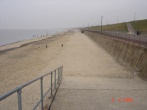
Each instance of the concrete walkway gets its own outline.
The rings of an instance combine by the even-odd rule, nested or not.
[[[61,85],[54,102],[51,110],[125,110],[146,110],[147,108],[147,103],[146,105],[147,99],[147,89],[146,82],[145,82],[138,80],[126,79],[106,78],[101,78],[95,77],[97,78],[81,77],[64,77]],[[126,100],[131,99],[130,102]],[[114,102],[113,100],[114,97]]]
[[[68,37],[68,42],[65,44],[63,49],[60,54],[56,59],[56,60],[64,64],[64,68],[63,75],[63,79],[54,101],[52,105],[51,110],[147,110],[147,82],[133,76],[131,72],[123,66],[118,63],[104,50],[100,46],[96,44],[88,37],[83,34],[76,32],[75,34]]]

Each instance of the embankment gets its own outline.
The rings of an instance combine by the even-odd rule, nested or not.
[[[106,51],[112,55],[114,59],[115,59],[122,64],[125,65],[132,70],[136,71],[133,73],[138,73],[139,76],[144,79],[147,80],[147,59],[146,61],[147,57],[147,48],[141,45],[140,45],[126,41],[106,36],[91,32],[85,31],[84,33],[88,36],[99,45],[101,45]]]

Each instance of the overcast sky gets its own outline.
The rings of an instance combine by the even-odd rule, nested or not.
[[[117,23],[117,18],[119,23],[120,22],[125,22],[134,20],[134,12],[136,16],[135,19],[139,20],[140,19],[147,19],[147,0],[0,0],[0,29],[43,29],[58,28],[62,28],[81,27],[91,25],[100,25],[100,20],[102,15],[103,17],[103,24],[110,24]]]

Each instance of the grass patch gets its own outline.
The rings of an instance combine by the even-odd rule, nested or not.
[[[105,25],[103,26],[103,30],[115,31],[128,32],[127,27],[125,23],[119,23],[119,24]],[[97,30],[101,30],[101,26],[94,26],[90,27],[90,29]]]
[[[135,29],[135,30],[140,31],[147,31],[147,18],[146,20],[142,20],[134,21],[130,22]]]

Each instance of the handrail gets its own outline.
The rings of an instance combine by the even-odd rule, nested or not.
[[[56,87],[56,82],[57,84],[61,83],[63,68],[63,66],[60,67],[46,74],[32,80],[24,84],[19,86],[12,90],[0,96],[0,101],[1,101],[13,94],[17,92],[18,96],[18,110],[22,110],[22,105],[21,100],[22,102],[21,97],[21,92],[23,88],[39,80],[40,80],[41,95],[41,98],[38,102],[34,107],[33,110],[35,110],[41,102],[41,110],[43,110],[43,100],[49,91],[51,91],[51,95],[52,95],[53,87],[54,85],[55,90],[57,90]],[[43,78],[47,76],[47,75],[51,75],[51,86],[43,96]],[[55,75],[55,80],[53,81],[55,81],[53,84],[52,80],[53,76],[52,78],[53,72]],[[58,75],[57,75],[58,77],[56,78],[56,71],[58,71]]]
[[[107,31],[101,31],[103,32],[96,30],[82,30],[85,31],[101,34],[104,35],[108,35],[106,36],[111,37],[123,40],[136,43],[140,45],[140,44],[146,46],[147,46],[147,36],[137,35],[130,34],[126,33],[115,32]]]

